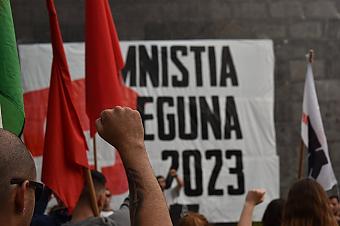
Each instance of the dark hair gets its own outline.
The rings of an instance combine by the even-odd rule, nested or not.
[[[337,223],[330,208],[329,201],[327,196],[323,188],[315,181],[311,179],[304,179],[295,183],[291,188],[289,192],[288,197],[285,204],[284,209],[282,221],[282,226],[337,226]]]
[[[263,225],[264,226],[280,226],[281,224],[281,222],[283,211],[285,200],[283,199],[274,199],[268,204],[263,215],[262,221]]]
[[[329,200],[333,199],[333,198],[337,199],[338,203],[339,201],[339,197],[336,195],[331,195],[330,197],[329,195]]]
[[[100,192],[105,191],[106,187],[106,179],[104,175],[98,171],[94,170],[91,170],[91,174],[95,190],[96,194],[98,195]],[[88,202],[90,199],[90,192],[88,186],[85,185],[79,199],[80,202]]]
[[[157,181],[158,180],[161,179],[165,179],[165,177],[161,175],[160,175],[156,176]]]
[[[103,185],[105,188],[106,183],[106,179],[104,175],[100,172],[95,170],[91,170],[91,174],[93,182],[95,187],[99,185],[100,186],[102,187]]]

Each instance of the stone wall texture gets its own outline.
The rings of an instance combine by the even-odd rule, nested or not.
[[[314,65],[314,70],[319,101],[333,165],[338,180],[340,181],[340,53],[340,1],[336,0],[170,0],[116,0],[110,1],[118,32],[121,40],[158,40],[181,39],[273,39],[276,60],[275,71],[275,120],[277,144],[277,150],[280,157],[281,194],[286,196],[289,186],[296,180],[300,140],[300,122],[305,71],[306,65],[305,55],[311,47],[316,51],[316,61]],[[44,0],[12,0],[12,7],[18,43],[37,43],[50,41],[48,19]],[[65,42],[84,41],[84,0],[55,0],[59,16],[62,31]]]

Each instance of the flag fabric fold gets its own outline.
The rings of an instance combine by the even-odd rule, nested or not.
[[[84,168],[88,168],[88,163],[86,150],[88,149],[78,115],[74,105],[74,101],[72,98],[72,84],[67,62],[55,7],[53,0],[47,0],[47,5],[49,13],[51,36],[51,40],[53,52],[53,56],[49,94],[45,139],[43,157],[42,180],[64,203],[70,213],[74,209],[85,183]]]
[[[308,150],[308,176],[314,179],[322,185],[325,190],[330,190],[333,186],[337,184],[337,180],[336,180],[330,159],[329,154],[326,136],[324,130],[320,111],[317,97],[313,75],[312,67],[310,62],[307,67],[307,71],[304,90],[302,123],[301,128],[301,133],[302,139],[304,143]]]
[[[95,125],[95,121],[104,109],[111,108],[118,105],[123,106],[128,106],[132,108],[136,108],[137,94],[131,89],[125,86],[122,80],[121,71],[124,66],[124,63],[120,49],[118,36],[115,27],[108,0],[104,0],[100,1],[96,0],[86,0],[86,27],[85,48],[86,74],[85,78],[86,82],[86,109],[90,122],[90,134],[92,138],[96,133]]]
[[[10,2],[9,0],[0,0],[0,82],[0,108],[1,110],[0,115],[2,124],[0,126],[7,130],[12,132],[19,136],[22,132],[24,126],[25,116],[24,112],[23,93],[20,74],[20,68],[16,42],[16,40]]]

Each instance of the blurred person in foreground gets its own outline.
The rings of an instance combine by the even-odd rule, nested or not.
[[[92,209],[91,202],[91,197],[90,192],[88,186],[84,186],[84,188],[82,192],[75,208],[72,213],[72,218],[70,222],[63,224],[63,226],[125,226],[130,226],[129,202],[125,202],[121,207],[121,208],[109,216],[105,217],[95,217]],[[106,200],[106,180],[105,176],[101,173],[95,170],[91,170],[91,174],[94,186],[99,212],[101,212],[104,208]]]
[[[189,212],[186,214],[180,219],[179,226],[211,226],[208,222],[206,218],[202,215],[198,213],[190,212]]]
[[[36,168],[32,156],[22,141],[15,135],[5,130],[0,129],[0,209],[0,224],[8,226],[26,226],[30,225],[31,220],[35,203],[35,200],[41,192],[43,188],[42,184],[35,181],[36,179]]]
[[[115,107],[111,110],[105,110],[101,113],[101,117],[96,122],[97,131],[102,138],[119,150],[120,155],[123,162],[129,185],[130,212],[131,226],[172,226],[167,206],[160,188],[154,175],[147,154],[144,143],[144,131],[140,114],[136,111],[129,108]]]
[[[282,226],[337,226],[336,220],[331,210],[326,192],[323,189],[320,184],[315,181],[311,179],[302,179],[294,184],[290,189],[285,205],[283,215],[282,222]]]

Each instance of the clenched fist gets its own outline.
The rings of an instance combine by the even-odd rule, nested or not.
[[[124,152],[132,149],[137,146],[144,145],[144,131],[140,115],[138,111],[130,109],[131,108],[117,106],[112,109],[108,109],[103,111],[100,118],[96,122],[97,131],[101,137],[120,151]]]
[[[249,191],[248,192],[246,198],[246,203],[250,204],[254,206],[259,204],[263,202],[264,200],[265,190],[263,189],[254,189]]]

